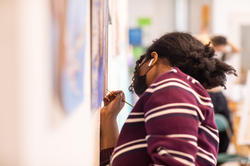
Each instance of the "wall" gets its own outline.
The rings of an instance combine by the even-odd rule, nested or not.
[[[250,6],[250,1],[248,0],[222,0],[218,1],[214,0],[213,5],[213,27],[212,29],[214,34],[221,34],[226,35],[237,44],[240,44],[240,35],[238,35],[237,30],[238,32],[237,27],[241,24],[249,23],[250,21],[247,21],[250,15],[249,4]]]
[[[250,19],[249,21],[250,13],[249,7],[250,5],[250,1],[248,0],[219,0],[221,1],[214,0],[213,3],[213,21],[212,26],[213,24],[212,30],[214,34],[216,34],[225,35],[228,39],[230,41],[236,45],[236,46],[240,47],[241,43],[241,25],[250,25]],[[236,82],[237,78],[235,77],[229,77],[228,80],[226,95],[233,100],[238,100],[239,98],[240,97],[235,97],[237,93],[236,89],[232,87],[234,87],[234,83]],[[238,72],[239,74],[240,72],[240,62],[241,54],[239,54],[234,56],[227,62],[230,64],[234,66]]]
[[[3,26],[0,31],[1,37],[0,41],[1,51],[0,69],[1,74],[0,115],[0,165],[9,166],[85,166],[99,165],[99,111],[90,111],[90,102],[88,97],[84,97],[84,102],[70,115],[66,115],[55,99],[52,92],[51,67],[49,40],[49,2],[44,0],[6,0],[0,2],[0,15]],[[84,80],[89,80],[90,74],[90,64],[89,56],[86,56],[84,68],[86,72]],[[85,81],[85,96],[90,96],[90,85],[89,81]],[[90,55],[89,43],[86,48],[86,55]],[[89,19],[87,23],[89,26]],[[6,18],[6,12],[8,17]]]
[[[165,33],[173,31],[175,26],[174,23],[174,0],[156,0],[158,1],[152,0],[128,0],[128,24],[130,28],[137,27],[137,19],[141,17],[148,17],[152,19],[152,24],[148,30],[149,32],[146,34],[148,35],[146,40],[148,42],[145,44],[151,44],[151,42]]]
[[[189,18],[188,22],[189,26],[189,32],[191,32],[193,34],[200,34],[202,30],[202,20],[201,16],[202,10],[203,5],[207,5],[211,6],[211,15],[213,15],[212,11],[213,9],[213,5],[212,5],[214,1],[210,0],[201,0],[203,1],[197,0],[189,0]],[[209,26],[208,31],[212,30],[211,29]],[[211,17],[211,23],[213,18],[214,17]]]
[[[0,80],[1,84],[0,89],[0,145],[0,165],[7,166],[16,166],[19,162],[19,156],[18,149],[20,144],[19,142],[20,134],[18,133],[19,129],[19,117],[20,113],[18,111],[19,102],[18,101],[18,88],[16,82],[20,81],[19,80],[19,76],[17,72],[19,67],[17,56],[17,51],[15,50],[17,42],[16,31],[17,20],[15,16],[17,15],[16,10],[16,0],[7,0],[3,1],[0,1],[0,18],[1,22],[0,35],[1,36],[0,41]]]

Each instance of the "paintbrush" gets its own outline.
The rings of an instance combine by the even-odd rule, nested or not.
[[[133,105],[124,100],[122,101],[124,102],[130,106],[133,107]],[[113,95],[116,96],[118,94],[115,94],[107,89],[105,90],[107,91]]]

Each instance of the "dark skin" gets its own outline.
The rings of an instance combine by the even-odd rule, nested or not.
[[[120,112],[124,105],[125,97],[124,93],[121,91],[114,91],[110,93],[104,98],[104,106],[101,110],[101,120],[100,127],[101,133],[100,144],[101,150],[113,147],[117,146],[116,145],[119,134],[118,130],[118,126],[116,120],[118,113]],[[147,61],[143,61],[139,71],[140,75],[141,76],[146,74],[146,82],[147,86],[150,86],[151,84],[157,77],[170,70],[171,68],[170,64],[166,58],[159,58],[158,54],[156,52],[152,52],[151,55],[152,59],[151,59]],[[148,66],[150,62],[153,59],[151,66]]]

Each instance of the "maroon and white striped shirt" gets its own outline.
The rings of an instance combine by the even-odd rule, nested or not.
[[[134,107],[124,125],[119,136],[118,142],[115,148],[106,149],[101,152],[101,165],[120,166],[158,166],[162,165],[181,166],[215,166],[217,162],[217,157],[219,140],[218,133],[214,118],[213,105],[207,92],[198,81],[182,72],[178,68],[175,68],[163,74],[156,79],[140,98]]]

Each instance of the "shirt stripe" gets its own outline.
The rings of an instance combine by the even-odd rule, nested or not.
[[[145,120],[146,122],[151,119],[156,117],[161,116],[168,114],[187,114],[195,116],[197,116],[197,112],[193,111],[194,110],[182,109],[166,109],[168,110],[159,111],[155,113],[153,113],[149,115],[146,117],[145,116]]]
[[[130,115],[144,115],[144,113],[142,112],[131,112]]]
[[[111,166],[115,158],[123,153],[125,153],[129,151],[136,150],[134,149],[146,148],[147,146],[147,144],[146,143],[142,143],[140,144],[134,145],[123,149],[119,151],[113,155],[111,161]]]
[[[149,93],[154,93],[154,92],[159,90],[163,88],[165,88],[171,86],[175,86],[186,90],[192,93],[196,98],[200,104],[211,107],[212,108],[213,108],[213,104],[210,102],[205,102],[201,100],[202,97],[196,92],[192,89],[185,86],[179,83],[175,82],[169,82],[171,83],[167,83],[154,88],[149,88],[145,91]]]
[[[128,142],[116,147],[114,151],[115,152],[124,147],[132,144],[142,142],[146,142],[146,139],[138,139],[136,140],[135,140]]]
[[[206,133],[213,137],[219,144],[219,140],[218,136],[217,136],[206,128],[206,127],[200,125],[199,128],[203,130],[204,131],[206,131]]]
[[[218,160],[216,158],[212,153],[208,152],[200,147],[198,145],[198,149],[204,153],[212,157],[214,161]]]
[[[182,163],[187,165],[188,166],[195,166],[194,163],[188,161],[184,159],[177,157],[173,157],[174,159]]]
[[[216,165],[216,162],[206,155],[199,152],[197,152],[197,156],[198,156],[210,162],[215,165]]]
[[[151,84],[150,87],[157,86],[164,83],[168,82],[173,81],[179,82],[187,86],[188,87],[190,87],[190,85],[183,81],[179,79],[175,78],[169,78],[171,79],[166,79],[156,83]]]
[[[167,135],[167,137],[176,138],[190,138],[195,140],[196,141],[197,141],[197,137],[192,135],[186,134],[170,134],[172,135]]]
[[[192,104],[188,103],[172,103],[170,104],[162,105],[158,107],[156,107],[146,112],[145,115],[146,116],[152,112],[165,108],[172,107],[178,107],[176,106],[180,107],[185,106],[190,107],[196,109],[199,114],[199,115],[203,121],[205,118],[200,109],[196,106]]]
[[[160,155],[169,153],[170,154],[175,154],[186,157],[192,160],[193,162],[195,160],[193,156],[187,153],[182,152],[173,150],[163,149],[158,152]]]
[[[140,122],[144,122],[144,118],[130,118],[128,119],[127,119],[125,123],[133,123]]]

